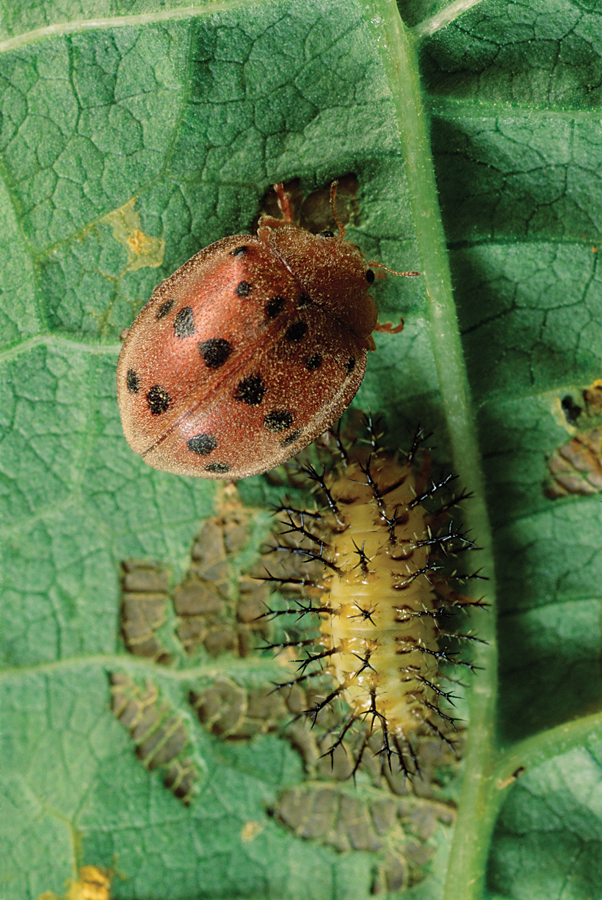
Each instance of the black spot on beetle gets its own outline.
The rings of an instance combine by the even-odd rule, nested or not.
[[[264,426],[270,431],[276,433],[284,431],[291,427],[294,420],[294,416],[290,411],[282,410],[275,410],[264,417]]]
[[[216,474],[227,474],[230,470],[230,466],[224,463],[219,463],[211,463],[205,466],[205,470]]]
[[[170,398],[166,390],[159,385],[155,385],[147,392],[146,397],[149,409],[152,415],[159,415],[166,411],[171,403]]]
[[[242,298],[249,296],[253,289],[253,285],[245,281],[242,281],[236,286],[235,291],[236,295]]]
[[[369,269],[368,269],[366,273],[366,277],[368,284],[372,284],[374,282],[375,278],[375,274],[373,270]]]
[[[249,247],[242,245],[230,251],[230,256],[237,257],[242,256],[247,253]]]
[[[356,360],[354,357],[350,357],[347,362],[346,365],[346,371],[348,375],[352,373],[354,369],[356,364]]]
[[[126,381],[127,388],[128,392],[133,393],[139,393],[139,379],[138,375],[135,370],[130,368],[127,372]]]
[[[287,330],[285,334],[286,341],[294,342],[300,342],[306,334],[308,329],[307,322],[300,321],[292,324]]]
[[[287,447],[292,445],[298,440],[302,433],[302,429],[297,429],[287,436],[284,440],[280,442],[280,447]]]
[[[302,293],[299,298],[297,302],[297,306],[299,309],[304,308],[312,304],[312,299],[307,293]]]
[[[261,404],[266,391],[266,387],[259,373],[248,376],[239,383],[234,393],[234,399],[250,406],[256,406]]]
[[[186,306],[179,310],[174,321],[174,333],[180,338],[185,338],[193,335],[196,331],[195,327],[194,318],[192,307]]]
[[[305,362],[305,365],[309,372],[314,371],[322,366],[323,359],[319,352],[308,357]]]
[[[281,312],[285,306],[286,300],[283,296],[278,295],[271,298],[268,302],[265,308],[267,318],[271,320],[277,317]]]
[[[160,320],[167,316],[173,307],[175,302],[174,298],[166,301],[164,301],[158,308],[156,312],[156,319]]]
[[[206,433],[200,433],[188,439],[187,442],[188,449],[199,455],[205,456],[209,454],[218,447],[218,442],[216,438]]]
[[[213,369],[220,368],[227,360],[231,354],[233,349],[232,345],[229,341],[219,338],[213,338],[199,344],[199,351],[207,367]]]

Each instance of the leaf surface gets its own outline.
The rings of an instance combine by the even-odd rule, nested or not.
[[[295,836],[267,815],[283,788],[304,783],[300,755],[276,733],[230,744],[207,734],[190,710],[188,691],[222,677],[249,685],[276,679],[281,667],[268,655],[206,658],[164,666],[128,655],[120,636],[120,563],[126,559],[157,560],[177,584],[189,565],[192,540],[222,499],[220,486],[155,472],[131,453],[122,436],[113,382],[120,335],[160,281],[202,247],[226,235],[249,232],[272,182],[298,178],[305,194],[351,172],[360,186],[348,235],[367,255],[395,269],[421,269],[421,279],[387,278],[373,288],[382,321],[406,320],[401,336],[381,334],[354,406],[383,413],[393,443],[418,421],[435,431],[442,461],[451,460],[473,498],[465,513],[479,546],[490,610],[478,618],[480,673],[471,683],[468,740],[462,776],[444,788],[458,806],[456,827],[440,825],[428,841],[436,853],[403,897],[585,900],[600,893],[600,659],[601,505],[596,491],[550,499],[548,462],[560,448],[600,425],[594,382],[601,377],[602,298],[597,262],[602,207],[600,118],[602,22],[597,3],[545,0],[434,3],[339,0],[202,2],[45,2],[7,4],[1,23],[0,480],[3,510],[0,774],[3,898],[35,900],[49,890],[61,898],[84,864],[114,869],[112,896],[119,898],[278,898],[367,900],[374,885],[378,853],[346,851]],[[198,778],[198,797],[186,808],[136,759],[129,734],[112,715],[108,674],[119,670],[153,685],[186,723]],[[262,477],[238,484],[243,501],[259,512],[252,546],[261,543],[265,508],[279,493]]]

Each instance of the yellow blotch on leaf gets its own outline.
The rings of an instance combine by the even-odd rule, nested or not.
[[[90,865],[79,868],[79,878],[71,881],[66,894],[59,897],[52,892],[46,892],[39,896],[39,900],[110,900],[110,890],[112,878],[108,871],[94,866]]]
[[[163,239],[147,235],[141,228],[140,214],[134,209],[137,197],[133,197],[122,207],[112,211],[101,220],[111,225],[114,239],[124,246],[128,252],[128,263],[126,269],[133,272],[145,267],[157,267],[162,264],[164,255],[165,243]]]

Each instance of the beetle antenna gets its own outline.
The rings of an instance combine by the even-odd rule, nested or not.
[[[402,272],[394,270],[377,261],[373,260],[367,263],[368,267],[381,269],[391,274],[399,276],[414,277],[419,276],[423,273],[416,271],[406,271]]]
[[[330,204],[333,217],[335,221],[339,237],[344,240],[345,231],[345,227],[338,215],[336,209],[335,202],[338,185],[338,181],[334,180],[331,184],[330,189]]]

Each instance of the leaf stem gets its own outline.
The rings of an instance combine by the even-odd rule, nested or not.
[[[461,482],[473,495],[466,518],[482,549],[479,561],[488,580],[487,600],[492,612],[480,616],[477,625],[479,635],[489,643],[478,647],[474,661],[482,670],[475,679],[470,699],[470,724],[464,764],[464,776],[444,895],[447,900],[468,900],[482,896],[491,829],[481,827],[489,797],[492,766],[496,747],[494,726],[497,691],[497,657],[493,603],[495,589],[490,527],[486,507],[476,428],[454,302],[444,233],[438,206],[436,185],[429,141],[427,117],[422,102],[418,71],[415,38],[407,32],[398,14],[394,0],[372,0],[364,6],[381,54],[396,108],[425,287],[427,291],[432,344],[455,464]]]

